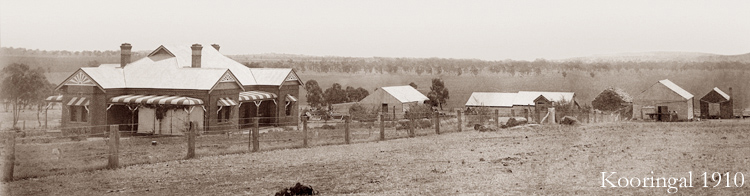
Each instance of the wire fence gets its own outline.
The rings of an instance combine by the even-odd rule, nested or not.
[[[168,125],[150,124],[127,124],[72,126],[54,130],[40,128],[21,130],[1,130],[2,137],[3,179],[14,180],[126,166],[187,159],[196,157],[321,146],[369,142],[448,133],[468,130],[455,113],[431,113],[393,114],[385,114],[356,118],[345,116],[339,119],[323,120],[311,120],[307,117],[265,117],[243,118],[229,120],[219,119],[206,119],[202,122],[188,121]],[[158,129],[171,129],[168,132]],[[204,122],[219,122],[209,124]]]

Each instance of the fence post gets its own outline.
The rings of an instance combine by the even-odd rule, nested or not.
[[[458,124],[457,128],[458,132],[462,132],[462,112],[459,108],[459,110],[457,110],[457,120]]]
[[[195,123],[192,121],[189,122],[188,137],[188,149],[186,159],[191,159],[195,157],[195,138],[196,134],[195,127]]]
[[[252,152],[257,152],[260,150],[259,145],[259,119],[260,118],[257,117],[253,118],[254,127],[252,130]]]
[[[114,169],[119,167],[119,141],[120,137],[118,125],[110,125],[109,132],[110,132],[109,151],[108,168],[110,169]]]
[[[385,140],[385,128],[384,121],[385,123],[384,119],[385,115],[382,113],[380,113],[380,140],[383,141]]]
[[[350,123],[350,116],[345,116],[345,142],[346,144],[350,144],[351,142],[351,134],[349,125]]]
[[[499,110],[495,110],[494,113],[494,121],[496,125],[496,127],[500,128],[498,127],[500,127],[499,120]]]
[[[307,148],[308,146],[308,134],[307,122],[308,120],[306,116],[304,119],[303,117],[303,147]]]
[[[434,114],[434,121],[436,134],[440,134],[440,120],[439,111],[436,111]]]
[[[3,163],[3,174],[2,178],[3,182],[8,182],[13,181],[13,175],[15,160],[15,138],[16,132],[12,130],[10,132],[5,134],[6,135],[4,143]]]

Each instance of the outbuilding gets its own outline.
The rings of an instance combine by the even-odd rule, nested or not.
[[[693,102],[694,96],[690,93],[668,79],[661,80],[651,86],[635,97],[633,101],[633,119],[640,119],[662,121],[673,121],[690,120],[694,118],[693,109]]]
[[[729,94],[725,93],[717,87],[713,88],[713,89],[700,99],[700,112],[701,118],[707,119],[714,118],[719,118],[726,119],[733,118],[733,101],[731,96],[732,88],[729,88]]]
[[[424,104],[429,98],[411,86],[407,85],[403,86],[399,86],[379,87],[366,97],[358,102],[366,107],[379,106],[381,112],[388,114],[391,113],[391,116],[398,114],[404,114],[412,106]]]
[[[464,106],[471,110],[483,109],[498,110],[499,115],[504,116],[512,116],[527,117],[531,121],[540,119],[546,115],[548,108],[553,106],[557,103],[569,102],[576,107],[580,106],[575,99],[575,93],[571,92],[558,92],[536,91],[520,91],[516,93],[488,92],[473,92],[469,99]]]

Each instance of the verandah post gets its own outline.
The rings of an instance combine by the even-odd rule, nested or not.
[[[108,168],[110,169],[114,169],[119,167],[119,141],[120,137],[118,125],[110,125],[109,132],[110,132],[109,145],[109,151]]]
[[[253,119],[254,127],[252,130],[252,150],[253,152],[257,152],[260,150],[259,143],[259,119],[258,117],[254,117]]]

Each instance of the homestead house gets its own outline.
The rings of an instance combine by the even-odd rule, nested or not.
[[[251,69],[219,53],[219,44],[208,48],[196,43],[191,46],[160,46],[140,60],[131,62],[131,45],[126,43],[121,45],[121,64],[103,64],[98,67],[82,67],[57,86],[56,90],[62,93],[46,100],[61,102],[63,106],[61,125],[64,130],[90,126],[94,132],[102,132],[107,125],[120,125],[121,130],[130,130],[140,133],[167,134],[180,134],[187,129],[188,122],[195,122],[200,131],[218,131],[249,126],[252,117],[261,117],[261,122],[266,124],[281,125],[297,121],[297,106],[298,89],[302,82],[292,69]]]
[[[725,93],[717,87],[713,88],[713,89],[700,99],[700,112],[701,118],[707,119],[712,118],[717,118],[726,119],[733,118],[733,100],[731,96],[732,92],[732,88],[729,88],[729,94]]]
[[[576,107],[580,106],[575,99],[575,93],[571,92],[553,92],[531,91],[520,91],[516,93],[482,92],[473,92],[465,105],[470,110],[487,109],[494,110],[498,110],[499,115],[504,116],[509,116],[528,117],[530,121],[543,118],[547,113],[548,107],[553,107],[555,103],[570,102]]]
[[[667,79],[661,80],[651,86],[633,99],[633,119],[638,119],[662,121],[688,120],[693,119],[693,95],[679,86]]]
[[[391,113],[390,117],[394,117],[398,114],[403,114],[408,111],[411,106],[421,105],[425,103],[429,98],[411,86],[407,85],[405,86],[399,86],[379,87],[366,97],[359,101],[360,104],[369,107],[374,107],[376,106],[380,108],[380,112],[387,114]]]

